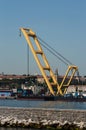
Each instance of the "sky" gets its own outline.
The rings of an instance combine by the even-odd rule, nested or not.
[[[26,28],[30,28],[53,48],[69,60],[75,65],[78,66],[81,77],[82,76],[86,75],[86,57],[85,59],[86,53],[86,1],[84,0],[32,0],[0,0],[0,73],[4,72],[6,74],[27,74],[28,69],[27,68],[27,43],[23,35],[19,38],[19,28],[23,27]],[[47,50],[45,50],[45,53],[50,65],[54,72],[57,68],[59,73],[64,75],[65,70],[64,69],[64,64],[52,56],[51,56]],[[31,74],[35,74],[40,73],[35,61],[31,52],[29,52],[29,73]]]

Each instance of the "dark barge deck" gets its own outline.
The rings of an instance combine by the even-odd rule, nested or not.
[[[50,101],[65,101],[78,102],[86,102],[86,98],[82,97],[76,97],[78,98],[74,97],[70,97],[56,96],[28,96],[30,97],[20,96],[22,97],[17,97],[17,99],[22,100],[37,100]]]

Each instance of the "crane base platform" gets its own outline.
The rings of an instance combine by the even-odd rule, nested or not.
[[[41,101],[39,100],[46,101],[59,101],[72,102],[86,102],[86,97],[71,97],[57,96],[27,96],[29,97],[25,96],[20,96],[18,97],[17,98],[17,99],[22,100],[34,100],[35,101],[36,100]]]

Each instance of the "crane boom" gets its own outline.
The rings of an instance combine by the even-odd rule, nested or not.
[[[62,84],[58,84],[58,83],[54,74],[51,68],[45,55],[40,44],[36,35],[35,32],[34,33],[31,29],[25,28],[20,28],[20,29],[24,36],[31,50],[34,57],[41,72],[46,82],[51,94],[54,95],[58,95],[56,94],[61,95],[63,95],[66,91],[66,90],[70,83],[74,75],[78,68],[77,67],[77,66],[72,65],[68,67],[68,68],[64,77],[61,83]],[[72,73],[69,80],[68,81],[66,85],[65,82],[65,81],[68,75],[71,70],[72,70]],[[32,37],[34,41],[37,48],[37,49],[36,51],[32,43],[31,39]],[[48,71],[50,75],[49,76],[51,77],[52,81],[51,83],[48,78],[46,72]],[[39,55],[40,55],[44,63],[44,64],[43,66],[40,60]],[[63,91],[62,88],[64,87],[65,87]]]

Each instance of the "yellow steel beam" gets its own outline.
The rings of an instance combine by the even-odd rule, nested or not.
[[[63,95],[66,91],[66,90],[70,83],[74,75],[78,68],[76,67],[78,66],[73,66],[73,65],[68,67],[68,68],[64,77],[60,85],[59,85],[53,72],[44,53],[40,44],[35,33],[30,29],[24,28],[19,29],[21,30],[31,50],[33,55],[34,55],[34,57],[41,72],[46,82],[51,94],[54,95],[56,94],[54,93],[60,94],[58,95]],[[66,79],[68,75],[71,70],[73,71],[71,76],[70,77],[70,78],[67,84],[66,85],[64,84]],[[37,47],[37,50],[35,50],[31,40],[30,37],[32,37],[34,39],[36,47]],[[50,76],[52,79],[52,83],[50,82],[46,74],[46,71],[49,71]],[[39,58],[38,59],[38,55],[42,55],[41,56],[45,64],[45,66],[42,65]],[[67,86],[66,87],[62,93],[62,90],[61,90],[63,86]],[[54,91],[54,87],[56,87],[57,92]]]
[[[60,85],[59,86],[59,90],[61,90],[61,88],[65,86],[64,92],[62,94],[63,96],[66,92],[67,88],[70,84],[70,83],[72,80],[76,71],[78,70],[78,67],[73,65],[69,66],[68,67],[68,68],[64,77]],[[70,72],[71,70],[72,73],[67,83],[65,85],[65,81],[68,76],[68,75]],[[61,93],[59,92],[58,90],[57,94]]]
[[[51,83],[50,83],[48,78],[45,72],[45,69],[43,69],[43,66],[42,66],[40,61],[38,57],[38,54],[40,54],[42,57],[45,64],[45,68],[50,68],[50,69],[47,70],[50,71],[51,76],[53,80],[53,82],[57,84],[56,79],[54,75],[52,70],[51,69],[45,55],[44,54],[42,49],[37,38],[35,34],[32,30],[21,28],[21,30],[30,48],[33,54],[39,68],[48,86],[50,91],[50,93],[54,95],[55,93],[51,85]],[[42,52],[40,53],[37,54],[36,52],[37,52],[34,48],[30,39],[30,37],[34,37],[33,38],[37,46],[39,52]]]

